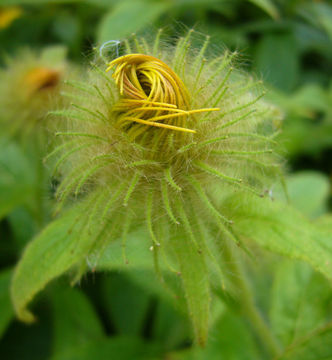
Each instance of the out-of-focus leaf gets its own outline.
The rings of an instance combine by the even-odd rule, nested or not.
[[[34,184],[33,170],[31,169],[31,165],[28,160],[28,159],[17,145],[7,139],[3,138],[0,141],[0,218],[9,213],[12,209],[26,201],[31,195]]]
[[[190,6],[201,5],[205,8],[209,8],[212,5],[216,5],[225,2],[224,0],[177,0],[175,5],[178,6]]]
[[[332,234],[332,214],[330,213],[327,214],[317,219],[316,223],[322,231],[326,233],[327,234]]]
[[[231,198],[224,204],[225,208],[229,209],[231,217],[234,221],[233,228],[236,233],[245,239],[250,239],[262,247],[268,250],[285,256],[290,258],[302,260],[308,263],[315,269],[325,275],[328,279],[332,279],[332,237],[322,231],[311,223],[299,212],[295,209],[283,203],[266,199],[251,197],[243,200],[243,193],[240,200],[237,195]]]
[[[177,286],[181,286],[179,277],[174,274],[163,274],[165,281],[161,281],[156,274],[154,269],[147,269],[137,268],[128,270],[124,268],[122,272],[118,273],[113,272],[103,278],[102,287],[102,300],[105,312],[109,314],[110,319],[117,332],[124,335],[142,335],[145,328],[148,314],[153,310],[151,337],[161,343],[165,349],[170,349],[181,344],[189,338],[191,333],[191,325],[187,316],[187,309],[182,289],[176,288],[176,293],[170,286],[170,275],[174,275],[172,281],[177,280]]]
[[[316,217],[323,214],[327,211],[327,204],[330,191],[330,183],[328,177],[322,173],[311,171],[304,171],[290,175],[286,180],[288,193],[292,204],[294,206],[304,214],[310,217]],[[281,197],[282,192],[281,190],[280,195],[276,194],[277,199]]]
[[[148,25],[152,25],[155,20],[169,8],[170,3],[144,0],[138,0],[133,2],[127,0],[118,4],[102,19],[97,32],[97,37],[99,44],[109,40],[120,40],[134,32],[136,32]]]
[[[12,274],[12,269],[2,270],[0,273],[0,339],[14,315],[14,312],[11,303],[9,291],[10,281]]]
[[[272,329],[285,346],[293,344],[300,338],[308,334],[315,329],[325,324],[328,309],[327,305],[331,298],[332,294],[330,284],[319,274],[313,271],[307,264],[303,263],[285,261],[280,263],[277,269],[273,286],[270,312],[270,316]]]
[[[328,360],[332,359],[332,322],[330,322],[323,326],[322,326],[309,334],[299,339],[287,348],[284,354],[276,359],[280,360],[313,360],[324,359]]]
[[[163,344],[164,348],[169,349],[173,349],[178,347],[190,338],[191,330],[191,325],[189,319],[175,309],[174,307],[163,301],[158,301],[153,324],[152,335],[154,339]]]
[[[81,232],[86,221],[82,214],[82,209],[80,205],[63,214],[60,218],[49,224],[26,248],[22,258],[18,264],[15,272],[11,289],[15,311],[20,319],[27,322],[33,321],[33,316],[26,307],[36,294],[44,288],[50,281],[64,273],[75,265],[84,264],[92,269],[96,268],[98,264],[102,268],[116,268],[119,266],[130,266],[132,258],[132,253],[137,261],[133,260],[132,263],[135,266],[151,266],[151,255],[148,249],[150,245],[146,235],[142,230],[128,235],[128,253],[129,265],[125,265],[122,255],[122,250],[121,242],[114,240],[105,251],[105,257],[91,255],[91,248],[95,241],[95,237],[86,232]],[[140,257],[147,252],[147,256]],[[98,231],[98,227],[94,231]]]
[[[52,360],[80,360],[103,359],[130,360],[148,360],[157,359],[159,351],[156,345],[143,342],[141,339],[132,337],[122,337],[119,336],[115,337],[111,337],[107,339],[98,341],[94,341],[75,348],[73,348],[54,357]]]
[[[61,13],[55,18],[53,26],[53,30],[58,39],[65,43],[69,45],[74,45],[79,40],[78,38],[80,34],[80,26],[78,18],[68,13]]]
[[[11,182],[6,184],[2,183],[0,185],[0,218],[4,217],[7,214],[13,209],[24,202],[29,195],[31,188],[28,184],[17,184]]]
[[[164,282],[158,277],[154,268],[149,269],[145,268],[136,268],[126,272],[126,276],[134,283],[152,296],[157,297],[168,303],[174,305],[174,298],[176,297],[178,301],[177,302],[178,308],[181,312],[185,310],[185,302],[182,303],[179,298],[182,295],[181,290],[181,284],[178,276],[168,271],[164,270],[162,275],[163,275]],[[161,269],[164,264],[160,264]]]
[[[65,61],[67,56],[67,49],[65,46],[59,45],[55,45],[53,46],[49,46],[44,48],[41,54],[41,60],[42,60],[49,63],[50,64],[58,65],[60,63]]]
[[[92,341],[98,341],[104,338],[103,330],[95,310],[87,297],[81,291],[67,287],[63,288],[57,285],[51,294],[51,299],[53,310],[54,335],[53,340],[53,354],[56,359],[58,354],[62,353],[73,347],[79,347]]]
[[[308,20],[311,23],[316,26],[321,27],[324,29],[332,41],[332,8],[331,4],[314,2],[312,3],[308,2],[298,6],[298,13]]]
[[[233,360],[258,360],[262,359],[258,349],[257,344],[250,331],[241,318],[237,317],[228,312],[221,316],[216,324],[210,331],[208,342],[205,349],[198,348],[182,351],[172,354],[171,359],[178,360],[218,360],[222,359]]]
[[[186,235],[174,237],[170,242],[170,245],[173,249],[179,264],[185,294],[187,301],[190,316],[192,320],[195,333],[195,339],[200,345],[204,345],[207,339],[209,321],[210,303],[210,293],[208,271],[203,255],[199,253],[190,239]]]
[[[294,32],[295,37],[301,53],[303,53],[314,50],[319,52],[321,55],[331,57],[332,51],[330,47],[330,40],[328,36],[318,28],[303,22],[297,22],[293,24]],[[324,76],[324,72],[319,72],[321,76]]]
[[[318,156],[324,149],[332,146],[332,124],[324,123],[317,126],[307,119],[305,119],[298,117],[292,117],[288,119],[287,128],[286,126],[281,138],[287,148],[287,151],[290,157],[305,155]]]
[[[295,39],[291,33],[269,33],[271,34],[264,35],[262,39],[259,43],[256,52],[255,57],[257,69],[263,76],[264,80],[268,81],[271,85],[284,91],[291,91],[297,83],[299,72],[299,60],[297,46]]]
[[[32,238],[36,231],[37,227],[36,223],[29,211],[22,207],[14,209],[7,217],[7,221],[8,220],[14,237],[14,241],[17,248],[21,250],[28,242]]]
[[[151,298],[148,293],[131,281],[128,278],[125,273],[119,274],[113,273],[109,276],[104,278],[102,287],[103,295],[103,301],[106,309],[116,330],[116,332],[122,335],[139,336],[143,332],[144,321],[145,321],[151,300]]]
[[[281,92],[275,90],[269,91],[267,97],[272,101],[283,108],[287,113],[293,113],[300,116],[312,118],[315,111],[320,111],[324,112],[329,110],[329,99],[327,94],[325,90],[320,86],[316,84],[309,84],[302,87],[295,92],[290,95],[287,95]]]
[[[327,95],[323,88],[316,84],[309,84],[302,87],[297,91],[293,95],[291,100],[295,106],[308,109],[326,112],[329,108],[329,100]]]
[[[247,0],[250,2],[254,4],[258,7],[259,7],[273,18],[276,19],[279,17],[279,12],[275,4],[270,0]]]
[[[77,240],[80,234],[80,226],[73,226],[77,217],[75,211],[66,214],[49,225],[28,245],[15,271],[12,284],[11,291],[14,307],[18,317],[23,321],[30,322],[34,320],[34,317],[26,307],[36,294],[44,288],[48,282],[62,274],[84,257],[87,252],[90,245],[89,241],[83,240],[78,244]]]
[[[51,317],[49,311],[42,300],[38,305],[39,321],[32,326],[27,326],[17,321],[12,321],[12,322],[4,334],[0,342],[1,360],[28,360],[32,359],[37,360],[41,360],[50,359],[51,340],[52,334]]]

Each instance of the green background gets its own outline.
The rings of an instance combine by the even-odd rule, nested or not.
[[[216,53],[226,47],[240,52],[239,66],[263,79],[268,91],[266,98],[280,107],[284,115],[283,130],[279,138],[287,161],[288,173],[286,180],[292,204],[312,220],[319,221],[323,230],[331,228],[331,193],[330,186],[332,170],[332,3],[327,1],[293,0],[124,0],[51,1],[39,0],[1,0],[0,7],[16,5],[22,7],[23,14],[6,28],[0,30],[0,64],[4,63],[5,56],[27,46],[37,49],[56,44],[67,46],[70,60],[84,64],[97,46],[108,40],[121,40],[134,33],[150,34],[162,27],[171,39],[179,36],[192,27],[197,31],[210,35]],[[22,206],[3,201],[9,192],[0,179],[0,214],[7,214],[0,222],[0,356],[1,360],[48,359],[66,360],[83,359],[225,359],[244,360],[268,358],[259,345],[252,330],[236,309],[221,302],[215,304],[208,344],[205,349],[196,348],[191,341],[190,323],[183,308],[176,308],[149,270],[144,268],[119,271],[120,267],[104,273],[91,273],[85,276],[78,287],[70,288],[66,277],[52,283],[34,302],[33,309],[38,318],[37,324],[27,325],[15,321],[8,291],[12,269],[19,258],[25,245],[38,231],[36,219]],[[255,267],[252,284],[259,304],[273,331],[285,349],[280,359],[305,360],[332,359],[332,294],[328,282],[305,264],[266,254],[263,261]],[[31,177],[32,160],[13,145],[0,151],[0,167],[3,175],[10,164],[18,164],[21,172],[15,175],[18,179],[25,178],[27,186],[35,181]],[[16,187],[16,200],[27,190]],[[275,197],[283,199],[282,190],[275,189]]]

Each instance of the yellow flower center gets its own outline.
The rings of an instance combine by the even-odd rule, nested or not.
[[[218,108],[214,108],[190,110],[190,98],[187,90],[184,84],[177,74],[166,64],[159,59],[152,56],[141,54],[130,54],[118,58],[108,64],[107,72],[115,66],[115,70],[112,76],[115,80],[120,92],[121,97],[119,101],[114,107],[114,111],[119,112],[119,123],[120,127],[125,127],[134,122],[140,124],[191,133],[195,133],[196,131],[187,127],[191,115],[201,112],[207,112],[220,110]],[[145,129],[140,127],[134,136],[139,136]]]

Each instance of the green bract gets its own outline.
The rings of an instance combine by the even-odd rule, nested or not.
[[[208,37],[197,52],[191,48],[191,30],[186,37],[180,39],[175,47],[160,45],[160,32],[150,47],[144,38],[126,42],[122,52],[133,56],[116,59],[113,77],[105,72],[106,66],[92,65],[86,81],[81,83],[71,82],[73,103],[70,108],[52,113],[63,118],[62,131],[56,133],[61,142],[48,157],[57,157],[55,171],[62,179],[57,191],[60,212],[64,204],[76,203],[74,209],[64,214],[44,231],[28,248],[16,271],[12,292],[17,313],[22,320],[31,321],[33,316],[26,309],[27,302],[49,281],[74,266],[77,270],[76,281],[86,270],[98,268],[110,254],[110,245],[121,246],[124,265],[130,261],[125,252],[131,250],[133,234],[140,228],[140,247],[151,250],[149,263],[153,263],[158,276],[163,279],[165,273],[173,273],[182,278],[186,298],[193,321],[197,341],[203,345],[207,335],[211,282],[226,290],[230,288],[228,262],[232,261],[233,245],[240,251],[247,248],[236,232],[237,208],[241,214],[250,198],[268,196],[272,185],[277,181],[280,170],[278,155],[275,150],[274,125],[279,121],[279,112],[262,100],[261,83],[233,68],[237,54],[226,52],[207,60]],[[35,255],[42,261],[33,272],[36,277],[32,286],[27,283],[22,287],[25,267],[32,267]],[[47,250],[41,245],[47,238],[50,246]],[[236,202],[229,202],[235,195]]]

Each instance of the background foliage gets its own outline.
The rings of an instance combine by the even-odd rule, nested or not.
[[[148,33],[163,26],[170,36],[176,36],[185,29],[193,27],[198,31],[211,35],[216,50],[225,47],[240,51],[242,67],[259,75],[265,82],[268,88],[267,98],[280,106],[284,114],[283,130],[279,138],[288,161],[289,175],[286,180],[292,205],[320,225],[321,233],[317,234],[317,241],[325,242],[323,233],[330,231],[332,223],[331,211],[332,124],[332,5],[327,1],[293,0],[124,0],[92,0],[80,1],[52,0],[2,0],[0,14],[9,6],[19,6],[22,11],[19,17],[0,29],[1,64],[6,54],[13,54],[24,45],[39,49],[56,43],[67,46],[69,58],[74,62],[86,62],[94,47],[109,39],[121,39],[137,31]],[[0,141],[0,306],[0,355],[1,359],[145,359],[268,359],[252,329],[236,307],[225,300],[214,304],[211,333],[205,350],[192,346],[190,324],[182,303],[175,307],[173,300],[154,277],[148,265],[142,262],[144,251],[136,234],[137,248],[129,263],[138,265],[125,267],[121,261],[105,261],[100,264],[100,273],[93,272],[84,277],[79,287],[69,288],[67,278],[62,278],[46,288],[34,303],[33,309],[39,321],[30,327],[15,320],[8,292],[12,270],[27,243],[51,219],[46,210],[42,215],[35,209],[34,196],[41,188],[51,194],[48,184],[40,182],[34,170],[39,159],[33,151],[22,150],[18,144]],[[251,267],[252,285],[259,306],[279,342],[285,349],[278,359],[332,359],[332,292],[328,280],[299,260],[285,260],[267,252]],[[279,237],[281,250],[293,253],[291,239],[300,235],[305,239],[306,229],[293,227],[294,233],[276,234],[271,231],[268,238]],[[276,220],[286,225],[300,215],[286,212],[284,217]],[[274,189],[274,198],[285,200],[281,189]],[[250,223],[244,219],[241,223],[243,231],[250,229]],[[322,257],[313,257],[314,268],[318,268]],[[42,199],[47,210],[50,196],[45,195]],[[326,242],[325,247],[331,249],[331,244]]]

